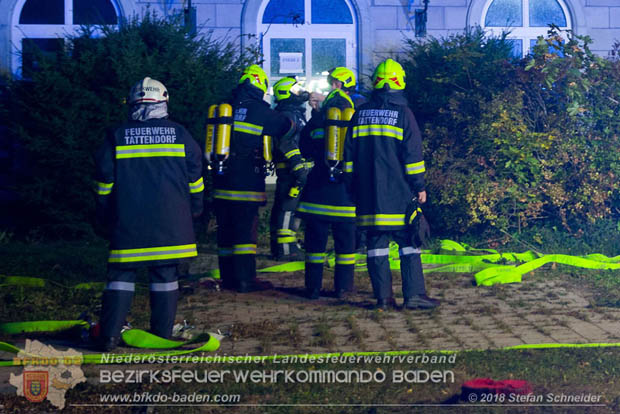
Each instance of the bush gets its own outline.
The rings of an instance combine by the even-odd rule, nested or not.
[[[430,206],[427,210],[435,229],[442,234],[476,232],[491,227],[501,231],[518,231],[531,224],[559,225],[577,235],[594,222],[618,218],[619,185],[616,178],[620,172],[617,153],[619,125],[620,63],[596,57],[589,50],[589,37],[571,36],[564,42],[553,28],[546,39],[540,38],[532,56],[520,61],[513,59],[505,37],[487,38],[478,29],[442,40],[432,40],[427,43],[409,42],[407,73],[407,92],[412,107],[423,125]]]
[[[149,14],[139,20],[127,21],[118,28],[102,28],[103,37],[95,37],[92,28],[85,27],[80,35],[69,40],[67,48],[53,59],[38,55],[39,68],[31,74],[31,81],[14,82],[10,85],[12,101],[10,128],[23,144],[32,159],[32,177],[20,187],[21,197],[26,207],[24,213],[29,228],[45,236],[68,238],[88,236],[92,235],[91,218],[94,206],[92,179],[94,168],[92,155],[103,139],[105,128],[127,120],[127,108],[124,101],[131,86],[146,75],[164,82],[170,94],[170,118],[186,126],[197,142],[203,140],[206,114],[209,105],[225,99],[240,75],[240,69],[254,57],[247,51],[241,52],[232,45],[205,38],[190,37],[177,22],[163,20]]]

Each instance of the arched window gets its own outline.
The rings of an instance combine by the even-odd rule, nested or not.
[[[508,37],[512,43],[515,56],[521,57],[527,55],[536,42],[537,37],[546,35],[551,23],[565,30],[571,29],[570,15],[566,6],[561,0],[489,0],[484,9],[482,22],[485,29],[495,35],[499,35],[503,32],[510,32]]]
[[[28,76],[28,73],[37,67],[35,50],[40,50],[45,54],[52,55],[64,47],[64,38],[76,34],[81,25],[117,25],[119,13],[117,6],[110,0],[19,0],[15,8],[20,12],[15,14],[13,28],[13,46],[16,50],[13,54],[13,70],[19,76]]]
[[[261,38],[266,70],[273,84],[278,79],[284,76],[296,76],[301,80],[305,80],[306,86],[313,90],[326,89],[325,71],[337,66],[345,66],[357,71],[355,15],[352,7],[346,0],[271,0],[264,2],[258,15],[258,31]]]

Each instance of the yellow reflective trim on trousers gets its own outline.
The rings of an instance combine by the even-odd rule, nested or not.
[[[344,265],[348,265],[355,264],[355,253],[350,253],[352,254],[336,254],[336,259],[335,257],[336,264]]]
[[[325,205],[305,202],[301,202],[297,210],[298,211],[310,214],[324,215],[327,216],[350,217],[355,217],[355,206],[339,206]]]
[[[152,144],[148,145],[140,145],[116,146],[116,153],[115,158],[118,159],[139,158],[154,157],[185,157],[184,144]]]
[[[256,244],[236,244],[238,245],[233,245],[232,254],[235,255],[256,254],[256,248],[257,248]]]
[[[107,195],[111,194],[114,183],[112,182],[113,183],[96,182],[97,187],[96,191],[98,195]]]
[[[239,121],[235,121],[234,124],[234,131],[236,132],[240,132],[247,133],[253,135],[261,135],[263,130],[263,126]]]
[[[312,253],[306,252],[305,258],[305,262],[310,263],[315,263],[322,264],[325,260],[327,256],[327,253],[323,252],[317,253]]]
[[[129,249],[111,250],[108,262],[113,263],[121,263],[170,259],[192,257],[197,256],[197,251],[196,244],[187,244],[189,245],[165,246],[151,248]]]
[[[204,190],[204,186],[203,177],[201,177],[193,183],[189,183],[190,193],[198,193],[203,191]]]
[[[405,214],[377,214],[375,215],[365,215],[357,216],[357,224],[361,226],[401,226],[405,225]]]
[[[398,140],[403,140],[403,129],[389,125],[370,124],[368,125],[359,125],[354,127],[352,137],[354,138],[368,136],[385,136],[394,138]]]
[[[214,194],[214,198],[235,201],[262,202],[266,200],[266,195],[264,192],[244,191],[226,190],[216,189]]]
[[[301,155],[301,153],[299,149],[294,149],[284,154],[286,158],[290,159],[292,157],[296,155]]]
[[[296,232],[292,230],[288,229],[278,229],[277,232],[278,235],[285,236],[295,236],[296,234]]]
[[[410,175],[417,174],[425,172],[425,165],[424,160],[420,162],[408,164],[405,165],[406,173],[406,174]]]
[[[282,244],[292,243],[296,243],[297,241],[296,237],[287,236],[285,237],[278,237],[277,239],[277,243]]]
[[[353,172],[353,162],[351,161],[347,161],[346,163],[345,161],[344,172],[351,173]]]

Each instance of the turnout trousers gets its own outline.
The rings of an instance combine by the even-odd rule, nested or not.
[[[225,289],[238,289],[241,282],[251,282],[256,276],[256,252],[259,203],[252,202],[232,201],[216,199],[215,204],[217,227],[218,261],[222,284]]]
[[[374,293],[375,299],[387,299],[392,297],[392,277],[389,262],[389,240],[394,240],[399,246],[400,265],[402,280],[402,292],[405,299],[409,298],[415,295],[422,295],[426,293],[422,266],[420,249],[411,246],[410,239],[406,230],[386,231],[368,230],[367,235],[368,250],[367,255],[367,265]]]
[[[299,252],[296,235],[300,225],[300,219],[294,216],[294,212],[299,202],[300,197],[292,198],[288,195],[289,190],[295,183],[295,178],[284,169],[277,169],[277,179],[273,206],[271,211],[270,222],[270,240],[271,254],[276,258],[284,256],[293,255]]]
[[[305,286],[308,291],[319,291],[322,286],[323,268],[325,259],[327,255],[326,248],[330,228],[331,226],[336,256],[334,288],[336,292],[340,291],[350,291],[354,290],[355,240],[355,232],[356,226],[354,222],[336,222],[305,216],[305,223]]]
[[[171,338],[174,323],[179,295],[177,273],[177,264],[156,266],[149,266],[148,270],[150,282],[150,306],[151,310],[150,327],[152,333],[164,338]],[[101,317],[101,337],[118,337],[124,324],[130,308],[135,289],[135,280],[137,268],[124,269],[118,268],[109,268],[106,287],[103,294]]]

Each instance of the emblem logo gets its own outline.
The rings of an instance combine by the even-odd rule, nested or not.
[[[24,396],[31,402],[40,402],[44,400],[48,394],[49,374],[47,371],[23,371],[24,378],[23,387]]]

